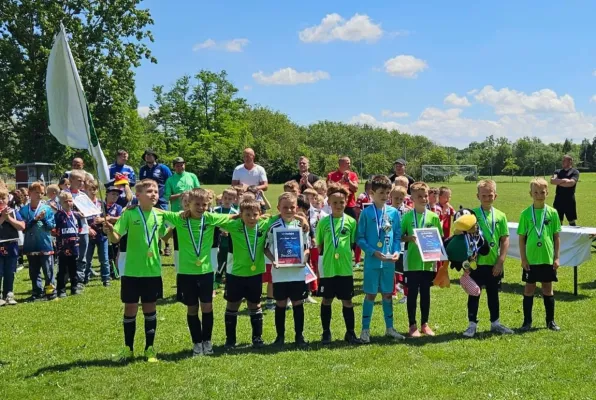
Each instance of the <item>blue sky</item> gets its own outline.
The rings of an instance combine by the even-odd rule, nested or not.
[[[305,124],[324,119],[355,123],[365,123],[427,136],[440,143],[461,146],[492,134],[513,139],[523,136],[537,136],[548,142],[559,142],[568,137],[578,142],[584,137],[592,138],[596,133],[596,59],[593,17],[596,13],[596,2],[583,1],[549,2],[527,1],[476,2],[412,1],[299,1],[212,2],[183,0],[146,0],[141,5],[150,9],[156,24],[151,28],[156,39],[151,48],[158,61],[157,65],[145,63],[137,70],[137,91],[142,113],[153,100],[152,85],[170,86],[182,74],[193,74],[202,69],[227,71],[230,79],[250,103],[264,105],[288,114],[294,121]]]

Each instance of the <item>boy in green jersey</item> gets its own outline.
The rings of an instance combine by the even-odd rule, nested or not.
[[[522,269],[522,280],[526,282],[523,301],[524,321],[520,331],[529,331],[532,327],[532,318],[533,298],[537,282],[541,282],[546,316],[546,323],[549,330],[560,331],[559,327],[554,320],[555,305],[552,282],[557,282],[557,271],[559,264],[560,238],[561,225],[557,211],[544,203],[548,194],[548,184],[544,179],[538,178],[531,181],[530,186],[530,194],[533,200],[533,205],[522,212],[518,228],[519,241]]]
[[[212,355],[213,351],[211,340],[213,327],[213,321],[212,294],[214,278],[214,272],[211,259],[211,249],[214,239],[215,224],[229,221],[229,215],[217,214],[208,212],[210,204],[210,195],[205,189],[194,189],[187,193],[187,210],[182,213],[164,212],[164,220],[174,226],[176,234],[178,251],[177,286],[177,300],[187,306],[187,321],[193,344],[193,356]],[[201,309],[203,325],[198,316],[199,304]]]
[[[344,213],[349,192],[344,187],[336,183],[330,183],[327,189],[328,203],[331,208],[332,213],[320,220],[316,230],[316,241],[319,251],[323,258],[319,266],[319,291],[323,299],[321,305],[321,319],[323,331],[322,338],[322,344],[330,344],[332,339],[330,328],[332,313],[332,303],[335,298],[342,301],[342,308],[346,331],[344,338],[349,344],[362,344],[361,340],[355,334],[355,319],[352,300],[354,293],[354,285],[352,263],[352,250],[356,240],[357,221]]]
[[[156,309],[156,300],[163,297],[163,285],[161,275],[161,262],[158,243],[159,239],[165,232],[165,227],[162,210],[153,207],[159,199],[159,190],[156,182],[150,179],[144,179],[135,186],[139,207],[126,210],[114,225],[106,221],[102,224],[104,231],[112,243],[118,243],[123,235],[128,234],[127,253],[123,268],[120,272],[121,278],[121,300],[125,304],[123,322],[125,341],[125,347],[114,357],[114,361],[123,362],[133,357],[133,350],[138,304],[140,298],[145,319],[145,334],[146,338],[145,355],[148,362],[157,362],[156,354],[153,346],[157,324]]]
[[[492,206],[497,197],[496,184],[493,180],[482,180],[477,185],[477,197],[481,204],[478,208],[473,210],[477,218],[480,229],[484,238],[489,245],[489,252],[486,256],[479,255],[477,261],[477,268],[473,270],[468,269],[463,272],[469,275],[480,288],[485,287],[491,323],[491,331],[503,334],[513,334],[512,330],[502,325],[499,320],[499,289],[503,275],[503,267],[509,246],[509,234],[506,215]],[[469,325],[463,335],[470,338],[475,336],[478,321],[477,317],[480,296],[468,296],[468,313]]]
[[[402,241],[406,243],[406,248],[404,256],[404,276],[408,288],[407,307],[409,322],[409,337],[420,337],[422,333],[431,336],[435,335],[428,323],[430,308],[430,290],[436,271],[436,262],[423,262],[418,247],[414,230],[424,228],[437,228],[441,237],[443,236],[442,224],[437,214],[427,209],[429,194],[429,186],[423,182],[416,182],[410,186],[411,196],[415,208],[403,215],[401,228],[402,234]],[[421,327],[420,332],[417,327],[416,316],[418,292],[420,293]]]

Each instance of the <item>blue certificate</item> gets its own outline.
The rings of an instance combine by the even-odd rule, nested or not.
[[[283,228],[281,227],[273,229],[274,251],[275,261],[278,267],[304,267],[304,251],[303,234],[301,229],[291,228]]]
[[[420,252],[423,262],[447,260],[446,253],[441,236],[437,228],[422,228],[420,229],[414,229],[414,234],[417,239],[417,246]]]

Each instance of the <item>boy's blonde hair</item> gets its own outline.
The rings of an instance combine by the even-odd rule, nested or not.
[[[415,182],[410,186],[410,190],[412,193],[415,192],[421,191],[428,192],[429,190],[429,186],[424,182]]]
[[[201,200],[206,202],[209,203],[211,202],[211,195],[208,190],[200,188],[196,188],[186,192],[184,193],[187,194],[188,198],[188,200],[187,198],[188,203]]]
[[[240,213],[241,213],[246,210],[247,211],[253,211],[259,213],[260,213],[261,209],[261,206],[259,202],[255,200],[251,200],[242,198],[244,199],[243,200],[240,204]]]
[[[403,194],[405,197],[407,194],[407,189],[402,186],[393,186],[393,187],[390,193],[390,197],[392,197],[396,195],[398,193]]]
[[[403,176],[397,176],[394,181],[394,185],[399,186],[405,187],[407,190],[409,183],[409,181],[407,177]]]
[[[327,197],[331,197],[333,195],[338,193],[342,195],[347,198],[349,195],[349,193],[347,189],[338,183],[332,183],[328,185],[327,192]]]
[[[429,187],[429,194],[434,194],[438,196],[439,194],[439,189],[435,187],[431,187],[430,189]]]
[[[59,186],[56,184],[51,184],[46,188],[46,192],[49,194],[50,192],[54,192],[57,194],[59,194],[61,190]]]
[[[72,200],[72,195],[70,192],[62,191],[59,195],[58,197],[60,202],[64,202],[68,200]]]
[[[278,198],[278,204],[285,200],[291,201],[295,203],[297,202],[297,197],[294,193],[290,192],[283,192]]]
[[[9,192],[6,186],[0,186],[0,199],[4,199],[5,200],[9,198]]]
[[[322,195],[318,194],[314,197],[314,200],[315,202],[323,204],[325,200],[325,199]]]
[[[37,181],[39,182],[35,182],[30,185],[27,192],[22,192],[27,196],[30,191],[40,191],[41,195],[45,193],[45,185],[41,182]]]
[[[478,190],[483,189],[488,189],[493,191],[496,192],[497,186],[495,181],[494,180],[486,179],[487,180],[482,180],[478,182],[477,187]]]
[[[535,178],[531,180],[530,185],[530,190],[534,190],[532,189],[536,186],[542,188],[548,188],[548,184],[546,180],[543,178]]]
[[[82,170],[72,170],[70,174],[70,180],[72,180],[72,178],[79,178],[85,183],[87,177],[86,173]]]
[[[87,182],[86,180],[85,186],[87,190],[91,189],[98,190],[99,188],[99,183],[95,180],[88,180]]]
[[[443,186],[439,188],[439,196],[441,196],[447,193],[447,192],[451,193],[451,189],[449,187]],[[496,184],[495,186],[495,192],[496,190]]]
[[[283,188],[284,192],[287,192],[296,191],[300,192],[300,186],[296,180],[292,180],[285,183],[284,182]]]
[[[232,187],[228,188],[226,188],[222,193],[222,197],[228,195],[226,196],[231,196],[236,198],[238,197],[238,193],[237,190]]]
[[[314,188],[317,192],[320,191],[318,190],[327,192],[327,185],[326,181],[321,179],[321,180],[316,181],[313,185],[313,190]]]
[[[157,183],[153,180],[149,179],[143,179],[135,185],[135,194],[144,193],[149,187],[153,186],[157,188],[159,188],[158,187]]]
[[[256,201],[256,196],[254,193],[250,192],[247,192],[243,194],[240,200],[240,203],[248,201]]]

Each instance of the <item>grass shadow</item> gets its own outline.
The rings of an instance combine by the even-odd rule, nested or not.
[[[574,302],[586,300],[590,297],[582,294],[574,295],[572,292],[562,291],[555,289],[555,298],[557,301],[570,302]],[[518,283],[514,283],[502,282],[501,285],[500,292],[513,294],[517,294],[523,296],[525,284]],[[459,279],[451,279],[450,282],[455,285],[459,286]],[[535,294],[541,297],[541,292],[538,284]],[[596,288],[596,282],[594,282],[594,288]],[[579,285],[583,288],[583,284]]]
[[[110,368],[127,366],[127,364],[113,362],[112,360],[108,359],[98,359],[94,360],[80,360],[68,363],[62,364],[58,364],[45,367],[39,369],[32,374],[25,377],[28,379],[37,377],[43,375],[47,373],[62,372],[66,372],[73,369],[77,368],[84,369],[91,367],[106,367]],[[138,357],[133,360],[133,362],[142,359],[142,357]]]
[[[596,281],[591,281],[593,282],[585,282],[580,284],[579,287],[582,289],[590,290],[591,289],[596,289]]]

